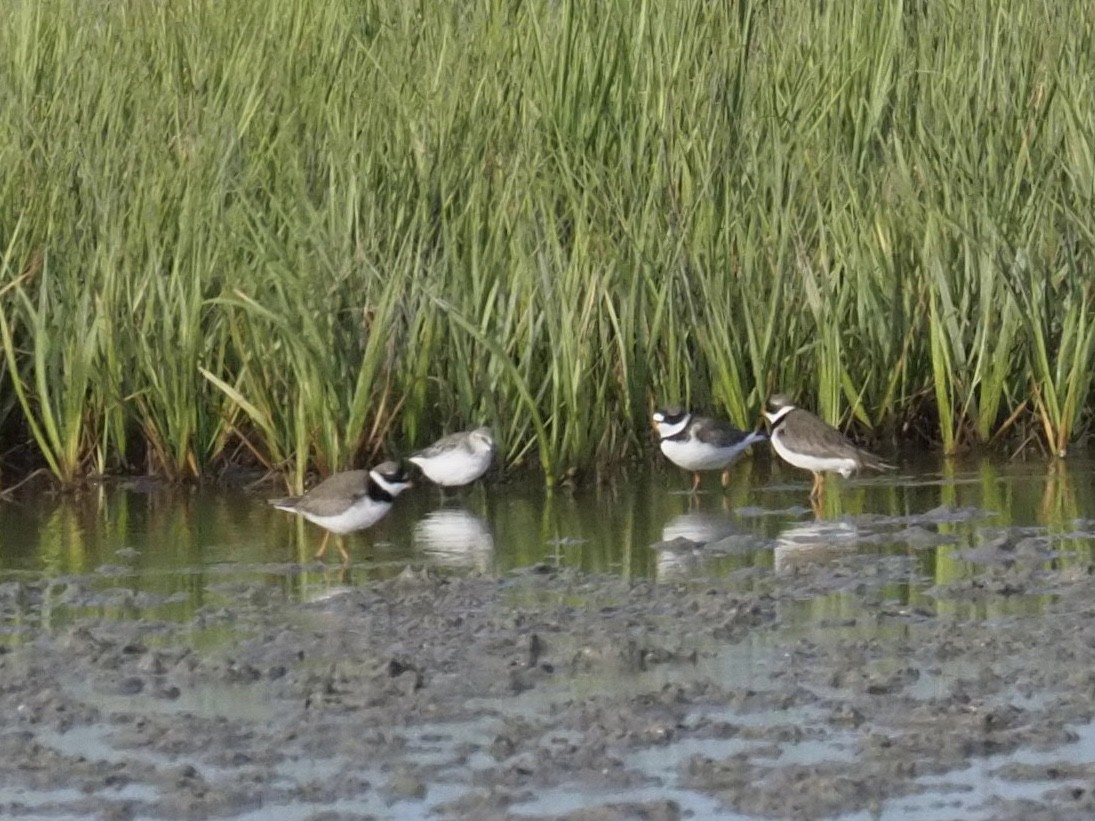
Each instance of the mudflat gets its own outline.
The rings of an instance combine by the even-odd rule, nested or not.
[[[452,818],[553,818],[598,819],[898,817],[1085,818],[1095,814],[1095,600],[1091,565],[1059,566],[1045,544],[1016,532],[988,541],[968,556],[978,570],[952,585],[930,585],[911,607],[893,593],[916,577],[915,545],[905,557],[810,551],[774,567],[656,582],[537,566],[499,578],[446,574],[411,566],[398,578],[335,589],[319,601],[294,601],[272,584],[237,584],[185,623],[123,617],[133,593],[88,577],[6,582],[0,589],[5,636],[0,651],[0,816],[15,818],[261,818],[265,819]],[[679,539],[658,548],[683,557],[697,548]],[[820,600],[836,602],[831,614],[803,613]],[[297,565],[270,565],[270,576],[297,572]]]

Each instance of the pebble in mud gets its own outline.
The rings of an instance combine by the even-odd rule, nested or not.
[[[427,795],[427,785],[420,777],[406,770],[401,770],[389,778],[383,788],[390,801],[420,800]]]
[[[118,695],[135,695],[141,693],[145,687],[145,682],[139,677],[131,676],[122,679],[118,681],[112,691]]]
[[[564,821],[677,821],[683,817],[680,806],[673,800],[657,800],[648,802],[629,802],[613,803],[577,810],[560,815],[555,814],[548,816],[522,815],[522,818],[547,821],[548,818]]]
[[[987,565],[972,578],[981,585],[939,587],[909,609],[891,604],[888,591],[907,581],[908,563],[837,561],[787,576],[762,568],[746,577],[660,584],[558,571],[493,579],[411,575],[396,582],[374,582],[319,604],[295,604],[273,587],[260,596],[239,592],[239,606],[205,611],[190,624],[139,624],[81,615],[56,632],[38,626],[1,656],[0,711],[10,719],[0,731],[0,780],[25,791],[77,790],[57,811],[83,817],[231,817],[275,806],[385,817],[396,807],[443,818],[536,816],[535,799],[553,791],[586,799],[583,807],[541,817],[698,817],[688,797],[741,813],[796,818],[885,809],[923,789],[920,778],[933,774],[956,779],[975,762],[991,761],[994,776],[1017,788],[1038,783],[1030,772],[1003,766],[1012,751],[1067,758],[1095,714],[1095,651],[1088,628],[1095,615],[1088,574],[1037,562]],[[1074,761],[1049,788],[1035,786],[1020,806],[1034,818],[1056,806],[1078,818],[1090,807],[1091,772]],[[1041,598],[1019,617],[962,614],[1011,598],[991,591],[1000,580],[1036,588]],[[844,610],[802,625],[802,609],[836,588]],[[674,790],[659,801],[621,803],[602,800],[605,791]],[[232,638],[221,644],[194,641],[198,624],[216,620]],[[975,817],[958,793],[946,796],[947,817]],[[993,804],[987,812],[1018,818],[1015,802]],[[0,803],[0,815],[10,816],[15,805]]]

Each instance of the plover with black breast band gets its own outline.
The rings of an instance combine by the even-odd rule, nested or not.
[[[349,557],[341,538],[344,534],[372,527],[389,512],[396,497],[412,485],[402,465],[393,461],[387,461],[369,470],[355,470],[335,473],[302,496],[271,499],[267,501],[276,508],[297,514],[326,530],[323,541],[316,555],[317,559],[323,558],[331,532],[338,536],[338,546],[344,563],[349,563]]]
[[[653,420],[660,439],[660,450],[671,462],[693,473],[692,493],[696,492],[700,483],[700,471],[723,470],[722,483],[724,487],[729,483],[729,467],[752,444],[766,440],[768,436],[762,431],[744,432],[725,421],[696,415],[679,407],[669,407],[655,411]]]
[[[865,468],[875,470],[891,470],[893,466],[858,446],[837,429],[810,412],[798,407],[786,396],[777,394],[770,398],[764,415],[770,425],[770,445],[784,461],[793,466],[811,471],[815,477],[810,497],[814,501],[821,496],[825,473],[838,473],[847,478]]]

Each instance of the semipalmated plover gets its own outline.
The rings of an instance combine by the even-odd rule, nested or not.
[[[267,500],[276,508],[298,514],[326,530],[321,547],[316,554],[317,559],[323,557],[331,532],[339,536],[371,527],[388,513],[396,496],[412,485],[402,465],[392,461],[387,461],[369,470],[354,470],[334,474],[301,496]],[[339,537],[339,548],[343,561],[348,563],[349,555]]]
[[[770,444],[784,461],[796,467],[810,470],[815,477],[810,496],[812,500],[819,498],[822,490],[825,472],[836,472],[846,478],[864,468],[889,471],[893,466],[857,446],[841,432],[815,415],[794,405],[788,398],[782,395],[775,395],[770,398],[764,414],[770,426]]]
[[[411,455],[408,460],[417,465],[431,481],[443,487],[456,487],[469,484],[482,476],[490,466],[495,452],[495,443],[490,427],[481,427],[474,430],[446,435],[431,445]]]
[[[654,412],[653,418],[660,440],[660,448],[664,455],[676,465],[693,472],[693,493],[698,488],[700,481],[699,471],[723,470],[722,482],[725,487],[729,481],[729,465],[739,457],[750,445],[768,438],[763,431],[744,432],[725,421],[698,416],[677,407],[671,407]]]

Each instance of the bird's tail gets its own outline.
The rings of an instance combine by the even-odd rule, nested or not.
[[[286,497],[282,498],[266,499],[267,503],[279,509],[293,512],[300,497]]]
[[[878,471],[885,471],[894,470],[896,466],[885,461],[871,453],[860,449],[859,454],[861,468],[865,468]]]
[[[743,440],[743,446],[751,445],[760,442],[767,441],[769,437],[768,433],[763,430],[759,429],[751,432],[746,435]]]

